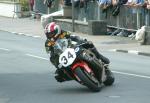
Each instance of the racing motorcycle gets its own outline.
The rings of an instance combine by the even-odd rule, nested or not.
[[[58,67],[62,69],[71,80],[75,80],[79,83],[87,87],[91,90],[95,92],[97,92],[101,90],[103,84],[107,86],[109,86],[113,84],[115,79],[113,73],[108,69],[110,68],[105,68],[104,64],[101,60],[96,57],[94,53],[91,52],[91,50],[87,49],[84,48],[85,43],[82,43],[78,45],[77,43],[69,42],[69,40],[67,39],[59,39],[61,40],[57,40],[54,46],[54,51],[58,53],[59,55],[59,63]]]

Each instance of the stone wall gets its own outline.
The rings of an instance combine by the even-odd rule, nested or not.
[[[72,27],[73,29],[72,24],[72,19],[54,19],[54,21],[58,23],[60,26],[61,24],[62,29],[69,31],[73,31]],[[84,33],[88,33],[88,23],[86,22],[79,21],[75,21],[74,25],[75,31],[75,32]]]
[[[107,31],[107,25],[105,21],[95,21],[91,20],[91,22],[89,19],[89,22],[85,22],[79,21],[76,20],[74,23],[74,28],[75,32],[83,33],[91,35],[105,35]],[[72,23],[72,19],[54,19],[54,21],[58,23],[60,26],[61,24],[62,29],[69,31],[73,31]]]

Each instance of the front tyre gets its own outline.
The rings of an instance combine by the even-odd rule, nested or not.
[[[100,82],[99,84],[99,81],[95,78],[96,77],[92,75],[83,69],[82,69],[79,67],[74,70],[76,71],[74,71],[77,76],[85,86],[86,86],[91,90],[95,92],[99,92],[100,91],[102,86]]]

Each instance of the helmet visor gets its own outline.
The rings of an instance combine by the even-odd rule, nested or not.
[[[50,32],[45,34],[48,36],[46,37],[50,39],[51,38],[55,36],[55,32]]]

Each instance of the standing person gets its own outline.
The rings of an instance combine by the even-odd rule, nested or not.
[[[98,0],[98,2],[97,2],[100,7],[102,10],[106,9],[111,6],[116,6],[118,2],[117,0]]]
[[[146,0],[146,4],[147,4],[146,8],[149,9],[150,9],[150,0]]]
[[[35,1],[33,0],[29,0],[30,8],[31,11],[34,11],[33,7],[34,9],[34,5]]]
[[[148,26],[150,26],[150,0],[145,0],[146,10],[147,11],[146,14],[146,21],[145,22],[147,23],[144,23]]]

